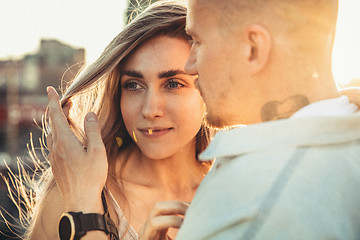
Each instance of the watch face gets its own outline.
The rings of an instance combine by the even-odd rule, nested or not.
[[[70,240],[74,239],[75,231],[75,226],[73,218],[70,214],[66,213],[64,213],[61,218],[59,224],[59,236],[61,240]]]

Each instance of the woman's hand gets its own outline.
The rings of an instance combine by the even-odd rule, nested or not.
[[[189,204],[185,202],[173,201],[167,201],[163,202],[159,202],[155,205],[142,228],[140,229],[139,236],[139,240],[166,240],[170,239],[167,234],[169,228],[180,228],[183,221],[183,217],[189,205]]]
[[[48,86],[49,110],[51,132],[47,137],[47,143],[50,151],[49,158],[55,180],[59,188],[64,201],[66,211],[102,212],[101,192],[107,178],[108,166],[106,152],[102,139],[96,115],[90,112],[85,116],[84,125],[86,143],[84,147],[73,133],[69,126],[59,101],[59,96],[54,88]]]

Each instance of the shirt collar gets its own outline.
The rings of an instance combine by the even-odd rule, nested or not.
[[[276,147],[303,147],[327,144],[335,144],[355,140],[360,138],[360,113],[356,113],[348,116],[314,117],[287,119],[249,125],[245,127],[239,127],[217,133],[205,151],[199,155],[199,160],[206,161],[216,158],[223,157],[230,157]]]
[[[337,116],[346,115],[354,113],[358,111],[358,107],[354,104],[349,102],[349,98],[346,96],[341,96],[341,97],[319,101],[308,105],[304,107],[291,116],[291,118],[300,118],[312,116]]]

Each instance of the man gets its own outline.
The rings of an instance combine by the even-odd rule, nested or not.
[[[247,123],[245,128],[236,128],[218,133],[200,158],[205,161],[216,158],[215,164],[200,186],[186,215],[177,239],[360,239],[360,117],[357,106],[350,103],[348,97],[340,95],[332,75],[331,60],[338,6],[337,0],[189,0],[187,30],[194,41],[186,67],[188,73],[199,75],[198,86],[207,107],[207,120],[210,126],[221,128]]]

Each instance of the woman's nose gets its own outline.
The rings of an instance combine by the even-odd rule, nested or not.
[[[163,106],[164,101],[160,93],[156,91],[150,90],[146,92],[146,96],[144,99],[143,107],[142,110],[142,114],[145,119],[152,120],[158,117],[162,117],[164,115]]]

